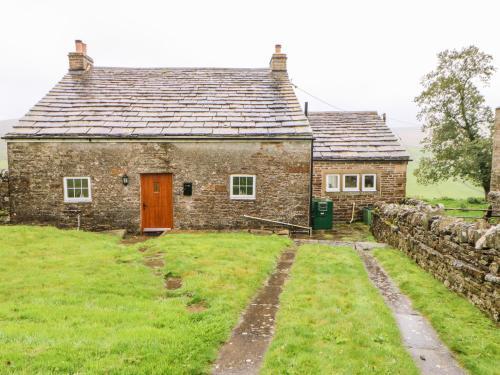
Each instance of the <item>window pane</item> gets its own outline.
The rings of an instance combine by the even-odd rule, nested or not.
[[[327,185],[328,189],[338,189],[339,177],[338,175],[327,175]]]
[[[244,186],[240,186],[239,191],[239,195],[246,195],[246,188]]]
[[[235,185],[233,185],[232,194],[234,195],[238,195],[239,193],[239,187]]]
[[[367,188],[374,188],[375,186],[375,177],[372,175],[368,175],[364,176],[364,187]]]
[[[74,198],[74,191],[73,189],[69,189],[68,188],[67,193],[68,198]]]
[[[253,184],[253,179],[252,177],[248,177],[247,176],[246,181],[247,186],[252,186]]]
[[[345,176],[345,187],[348,188],[357,188],[357,176]]]
[[[88,186],[88,181],[89,180],[85,179],[80,180],[82,181],[82,187],[83,187],[87,188]]]
[[[88,198],[89,196],[89,192],[87,188],[83,188],[81,191],[81,197]]]
[[[68,179],[66,180],[67,186],[68,188],[72,188],[74,186],[73,183],[73,179]]]
[[[240,181],[240,178],[238,177],[233,177],[233,185],[239,185]]]
[[[253,186],[249,186],[248,188],[247,186],[247,195],[253,195]]]
[[[74,186],[78,188],[82,187],[81,186],[81,179],[74,179]]]

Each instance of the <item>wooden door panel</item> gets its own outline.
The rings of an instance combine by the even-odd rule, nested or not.
[[[141,230],[152,228],[173,228],[173,210],[172,187],[172,174],[141,174]]]

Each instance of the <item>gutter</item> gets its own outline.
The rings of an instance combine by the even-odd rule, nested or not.
[[[170,136],[166,137],[162,136],[155,137],[151,136],[125,137],[115,136],[110,135],[87,137],[89,136],[74,136],[70,137],[64,136],[13,136],[8,134],[0,138],[9,141],[45,142],[56,141],[67,141],[110,142],[122,141],[123,142],[141,142],[139,141],[160,142],[185,141],[197,141],[201,140],[206,141],[213,141],[218,142],[227,140],[240,141],[273,141],[296,140],[304,140],[311,141],[313,136],[306,136],[308,135],[294,137],[292,136],[261,137],[255,136],[223,136],[219,137],[215,136],[209,136],[205,137],[201,136]]]

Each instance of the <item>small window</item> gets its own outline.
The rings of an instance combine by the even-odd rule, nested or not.
[[[255,199],[255,190],[256,176],[252,175],[230,175],[230,199]]]
[[[362,177],[362,190],[365,191],[376,191],[376,174],[364,174]]]
[[[153,184],[153,192],[155,193],[159,193],[160,191],[160,183],[156,181],[154,181]]]
[[[344,174],[343,177],[343,190],[347,192],[352,192],[359,191],[359,175],[355,174]]]
[[[84,202],[91,202],[91,188],[90,177],[64,177],[64,201],[73,203]]]
[[[340,175],[336,174],[329,174],[327,175],[326,176],[326,192],[339,192],[340,190]]]

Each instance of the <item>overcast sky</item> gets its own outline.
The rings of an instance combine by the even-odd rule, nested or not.
[[[496,67],[500,66],[500,0],[368,1],[263,1],[251,0],[159,1],[140,0],[101,1],[9,0],[0,4],[0,120],[21,117],[68,71],[67,53],[74,50],[74,39],[81,39],[88,44],[88,52],[97,66],[164,67],[267,67],[275,43],[281,43],[288,56],[288,72],[293,82],[304,90],[339,108],[347,110],[376,110],[380,113],[386,112],[392,127],[412,126],[417,123],[413,99],[420,91],[419,79],[436,65],[436,54],[440,51],[474,44],[494,57]],[[500,71],[484,91],[489,106],[500,107]],[[330,110],[329,106],[298,91],[300,102],[310,101],[310,110]]]

